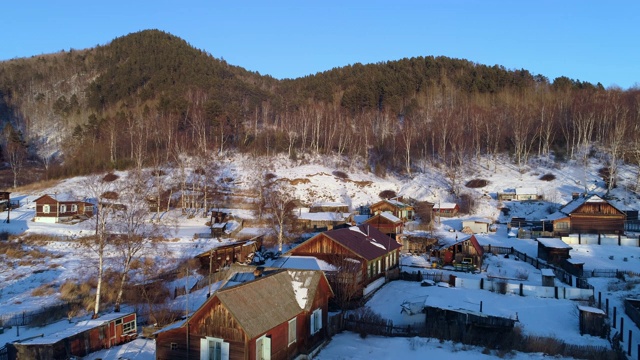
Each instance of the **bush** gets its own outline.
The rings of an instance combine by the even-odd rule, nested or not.
[[[529,276],[529,272],[526,269],[522,268],[518,268],[515,273],[515,277],[516,279],[524,281],[524,280],[528,280]]]
[[[383,191],[379,193],[379,197],[383,199],[389,199],[397,197],[397,193],[393,190],[383,190]]]
[[[112,200],[117,200],[119,196],[117,192],[112,191],[108,191],[106,192],[105,192],[99,196],[103,199]]]
[[[466,187],[471,188],[481,188],[487,186],[489,183],[489,181],[484,179],[475,179],[468,181],[465,185]]]
[[[556,177],[555,175],[551,173],[547,173],[547,174],[541,176],[539,179],[543,181],[551,181],[556,179]]]
[[[112,182],[120,178],[119,177],[119,176],[113,173],[107,173],[103,178],[102,180],[105,182]]]
[[[348,179],[350,177],[345,173],[341,171],[337,170],[332,172],[333,175],[338,178],[344,180]]]

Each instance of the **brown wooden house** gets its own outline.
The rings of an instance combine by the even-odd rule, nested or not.
[[[364,224],[371,225],[385,234],[394,239],[396,239],[396,235],[402,233],[404,226],[404,222],[399,218],[395,216],[389,212],[381,212],[369,218],[362,223]]]
[[[379,278],[386,276],[387,272],[398,267],[401,245],[395,240],[386,235],[371,225],[356,226],[323,232],[313,237],[287,252],[287,255],[314,256],[340,269],[345,269],[345,261],[357,266],[348,266],[350,274],[342,274],[346,281],[364,287]]]
[[[440,259],[443,265],[449,265],[465,267],[467,268],[462,270],[469,270],[481,268],[483,259],[484,251],[483,247],[479,243],[474,235],[470,235],[450,241],[444,241],[439,244],[438,248],[434,250],[435,254],[434,255]]]
[[[63,360],[78,357],[82,357],[92,352],[117,346],[137,338],[137,322],[136,313],[113,313],[104,315],[96,319],[78,322],[76,325],[49,335],[44,335],[40,337],[33,337],[28,340],[17,343],[9,344],[9,359],[56,360]]]
[[[329,299],[333,294],[325,276],[321,271],[301,270],[282,270],[262,276],[258,272],[255,280],[228,287],[224,287],[216,292],[187,320],[170,326],[157,333],[156,344],[156,360],[203,359],[291,359],[308,354],[327,339],[326,329]]]
[[[436,203],[433,207],[433,211],[436,216],[443,217],[453,217],[457,215],[460,210],[459,205],[455,203]]]
[[[571,233],[586,234],[620,234],[624,233],[624,226],[626,218],[626,213],[598,195],[588,195],[583,197],[578,196],[568,203],[557,212],[548,216],[548,220],[552,220],[554,233],[558,236],[567,235]]]
[[[55,223],[69,221],[76,219],[85,219],[94,215],[94,206],[92,203],[76,199],[66,195],[57,194],[55,195],[44,195],[34,200],[36,207],[36,214],[33,221],[38,222]]]
[[[388,212],[392,214],[403,221],[413,220],[414,216],[414,209],[411,205],[407,204],[395,199],[384,199],[370,206],[370,213],[374,215],[379,214],[384,212]]]

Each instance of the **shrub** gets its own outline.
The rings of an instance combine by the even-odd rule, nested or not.
[[[344,180],[348,179],[350,177],[345,173],[341,171],[337,170],[332,172],[333,175],[338,178]]]
[[[264,176],[264,180],[268,182],[269,181],[273,180],[274,179],[278,177],[275,174],[271,173],[266,173]]]
[[[516,279],[524,281],[524,280],[528,280],[529,276],[529,272],[526,269],[522,268],[518,268],[515,273],[515,277]]]
[[[107,173],[103,178],[102,180],[105,182],[112,182],[120,178],[119,177],[119,176],[113,173]]]
[[[556,177],[555,175],[551,173],[547,173],[547,174],[541,176],[539,179],[543,181],[551,181],[556,179]]]
[[[471,188],[481,188],[487,186],[489,183],[489,181],[484,179],[475,179],[468,181],[465,185],[466,187]]]
[[[52,284],[44,284],[40,286],[33,290],[32,289],[31,295],[35,297],[51,295],[55,293],[56,291],[53,286]]]
[[[117,192],[112,191],[108,191],[106,192],[105,192],[99,196],[103,199],[112,200],[117,200],[119,196]]]
[[[383,199],[390,199],[396,197],[397,197],[397,193],[393,190],[383,190],[383,191],[379,193],[379,197]]]

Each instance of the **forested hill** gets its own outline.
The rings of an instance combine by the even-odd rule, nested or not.
[[[587,155],[595,145],[607,150],[613,166],[618,159],[636,161],[640,155],[640,92],[636,89],[621,91],[563,77],[551,80],[524,70],[512,70],[444,57],[419,57],[366,65],[354,64],[297,79],[279,80],[235,66],[191,46],[184,40],[159,30],[147,30],[117,38],[105,46],[0,62],[0,120],[5,138],[2,148],[5,161],[13,160],[18,152],[42,165],[50,176],[72,175],[98,170],[136,166],[155,166],[172,160],[179,154],[201,155],[235,150],[262,156],[286,152],[292,159],[305,153],[332,154],[361,158],[371,171],[414,172],[426,161],[441,162],[453,169],[475,156],[508,153],[516,164],[524,165],[530,156],[554,153],[557,159]]]

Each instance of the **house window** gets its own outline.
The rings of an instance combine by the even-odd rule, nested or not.
[[[43,213],[47,213],[46,214],[50,213],[50,205],[43,205]]]
[[[75,213],[77,213],[78,209],[77,204],[72,204],[71,207],[71,211]]]
[[[378,275],[380,272],[381,274],[382,269],[381,262],[380,258],[377,262]]]
[[[271,338],[265,335],[261,337],[256,340],[256,359],[259,360],[270,360],[271,358]]]
[[[315,310],[314,310],[312,314],[311,313],[310,322],[311,326],[310,331],[312,336],[322,329],[322,310],[323,309],[319,308]]]
[[[200,360],[229,360],[229,343],[224,341],[223,339],[210,337],[206,337],[200,340]]]
[[[134,320],[123,324],[123,334],[126,334],[138,331],[137,330],[136,321]]]
[[[115,321],[115,325],[120,325],[122,323],[122,319],[116,319]]]
[[[170,349],[173,350],[178,350],[178,344],[176,343],[170,343]]]
[[[65,213],[66,211],[66,205],[60,205],[60,213]]]
[[[288,334],[288,344],[290,345],[295,343],[297,339],[296,318],[294,318],[289,321]]]

